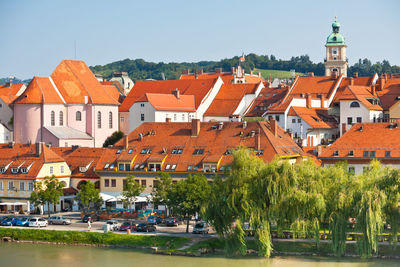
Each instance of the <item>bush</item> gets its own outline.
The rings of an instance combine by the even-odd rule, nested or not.
[[[108,147],[109,145],[113,145],[119,141],[124,135],[124,133],[120,131],[117,131],[115,132],[110,136],[106,139],[103,145],[103,147]]]

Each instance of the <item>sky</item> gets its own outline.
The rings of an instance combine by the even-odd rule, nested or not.
[[[325,55],[325,40],[332,30],[331,25],[336,15],[341,26],[340,32],[346,37],[348,64],[353,65],[360,58],[368,58],[374,62],[386,59],[392,64],[400,65],[400,36],[399,32],[400,20],[400,0],[337,0],[333,1],[315,0],[288,0],[284,1],[256,0],[185,0],[181,1],[149,0],[133,1],[103,0],[90,1],[62,0],[0,0],[0,37],[0,77],[14,76],[21,79],[27,79],[35,76],[49,76],[62,59],[82,59],[90,66],[101,65],[128,58],[132,59],[141,58],[147,61],[158,62],[194,62],[204,60],[217,60],[250,53],[274,55],[278,58],[289,59],[293,56],[308,54],[313,62],[322,62]]]

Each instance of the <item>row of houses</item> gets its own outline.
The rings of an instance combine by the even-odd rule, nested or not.
[[[35,182],[54,176],[62,182],[64,187],[64,194],[59,205],[50,208],[57,211],[70,208],[77,208],[74,198],[82,185],[91,180],[100,191],[106,206],[109,199],[117,199],[121,197],[124,181],[128,175],[133,175],[136,181],[145,187],[142,197],[148,196],[156,184],[156,179],[159,171],[168,172],[171,176],[174,183],[187,177],[188,174],[201,173],[210,178],[217,174],[224,174],[233,160],[232,151],[237,148],[242,146],[250,148],[255,155],[267,162],[277,157],[293,163],[303,159],[305,155],[301,148],[293,141],[290,134],[281,129],[275,120],[264,122],[201,122],[197,118],[189,122],[182,122],[144,123],[121,140],[113,148],[71,147],[50,147],[44,143],[28,144],[16,144],[12,143],[0,145],[0,210],[29,210],[33,208],[29,202],[29,198]],[[115,206],[122,203],[111,203]]]

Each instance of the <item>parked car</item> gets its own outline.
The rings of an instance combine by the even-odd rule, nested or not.
[[[113,231],[118,230],[119,228],[119,223],[115,220],[109,220],[105,223],[109,225],[110,225],[110,230]]]
[[[136,230],[138,232],[152,232],[156,231],[156,227],[155,224],[143,223],[141,223],[137,225]]]
[[[13,217],[8,217],[2,221],[1,224],[3,226],[9,226],[16,225],[16,223],[18,219],[19,218]]]
[[[122,223],[119,229],[121,231],[127,231],[129,229],[134,230],[132,231],[136,230],[136,224],[129,222],[125,222],[123,223]]]
[[[48,219],[48,223],[51,224],[56,224],[69,225],[71,224],[71,220],[67,218],[66,218],[63,216],[52,216]]]
[[[48,223],[47,220],[46,220],[42,218],[34,217],[29,220],[29,227],[38,227],[38,228],[42,227],[46,227]]]
[[[18,219],[16,223],[16,226],[25,226],[25,227],[29,226],[29,220],[32,218],[30,217],[22,217]]]
[[[87,223],[89,219],[90,216],[90,222],[97,221],[99,221],[99,217],[97,215],[93,215],[87,214],[88,215],[84,215],[82,219],[82,222]]]
[[[156,224],[157,222],[156,221],[156,217],[154,216],[149,216],[147,220],[147,223],[150,224]]]
[[[209,230],[209,226],[206,222],[202,221],[198,222],[197,222],[193,228],[193,234],[208,234]]]
[[[156,219],[156,224],[162,224],[164,221],[164,219],[159,216],[157,216]]]
[[[183,223],[183,221],[178,218],[174,217],[168,217],[166,220],[166,226],[178,226],[178,225]]]

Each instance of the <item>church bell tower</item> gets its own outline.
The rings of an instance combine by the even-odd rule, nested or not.
[[[347,70],[348,62],[346,56],[346,49],[347,47],[345,43],[345,38],[339,33],[340,25],[337,21],[335,16],[335,20],[332,26],[332,33],[328,36],[325,47],[326,47],[326,57],[324,61],[325,69],[325,76],[331,76],[333,72],[336,72],[339,77],[342,73],[344,77],[347,77]]]

